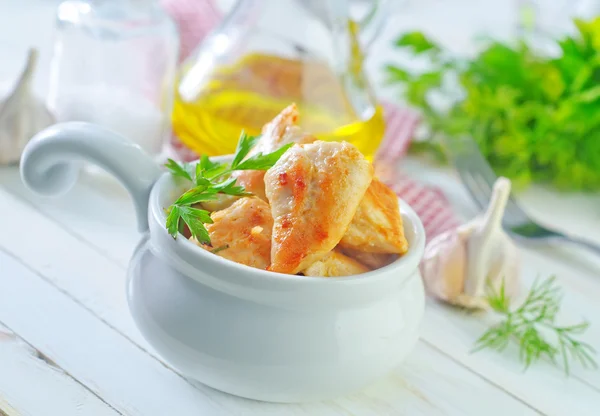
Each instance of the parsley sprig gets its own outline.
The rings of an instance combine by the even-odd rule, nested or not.
[[[205,225],[213,223],[209,212],[192,206],[199,203],[217,199],[219,194],[235,196],[247,196],[252,195],[245,191],[244,187],[236,184],[236,179],[230,176],[234,171],[245,170],[269,170],[294,143],[288,144],[271,153],[264,154],[259,152],[247,158],[250,151],[261,137],[259,136],[249,136],[242,132],[240,136],[234,156],[230,164],[210,160],[205,154],[195,165],[187,163],[179,163],[171,159],[164,165],[173,176],[190,182],[192,186],[188,189],[167,209],[166,227],[170,235],[175,239],[185,223],[188,227],[192,236],[201,243],[211,245],[210,237]]]
[[[454,139],[469,136],[475,140],[497,174],[510,178],[514,186],[521,188],[533,182],[551,184],[561,190],[576,191],[581,190],[600,191],[600,50],[600,15],[588,20],[572,19],[574,31],[553,39],[547,38],[550,54],[526,37],[508,43],[491,39],[479,42],[476,53],[469,55],[457,55],[422,32],[402,33],[394,42],[405,63],[391,63],[385,70],[390,85],[397,86],[401,98],[420,111],[426,128],[421,131],[427,136],[412,142],[411,151],[424,151],[444,159],[444,142],[451,144]]]
[[[555,284],[555,275],[541,281],[537,278],[522,305],[511,310],[510,301],[505,291],[504,281],[498,291],[488,284],[487,289],[487,297],[490,307],[496,312],[504,317],[502,321],[488,329],[476,342],[474,352],[487,348],[503,351],[511,341],[516,341],[519,345],[519,358],[524,364],[526,369],[541,358],[547,358],[557,366],[561,360],[563,369],[568,376],[570,369],[570,361],[577,361],[585,368],[598,368],[594,356],[597,351],[590,345],[575,338],[588,328],[589,323],[585,321],[571,326],[561,326],[556,323],[556,318],[559,311],[562,298],[560,288]]]

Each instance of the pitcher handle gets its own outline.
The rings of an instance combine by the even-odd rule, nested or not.
[[[136,212],[139,232],[148,230],[148,205],[151,188],[161,174],[161,169],[140,147],[115,132],[101,126],[84,122],[65,122],[52,125],[36,134],[25,147],[20,162],[20,171],[22,180],[27,187],[38,194],[48,196],[57,196],[65,193],[74,186],[78,176],[80,161],[89,161],[108,171],[120,181],[132,196]]]
[[[361,47],[365,54],[368,53],[368,50],[383,28],[390,13],[391,0],[374,0],[369,12],[361,19],[357,22],[360,30]]]

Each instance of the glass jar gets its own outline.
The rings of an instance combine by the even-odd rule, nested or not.
[[[164,141],[170,133],[170,116],[172,108],[175,75],[179,46],[179,41],[175,25],[160,5],[158,0],[69,0],[61,3],[57,10],[54,48],[51,66],[47,103],[59,121],[85,121],[100,124],[121,134],[135,142],[151,155],[158,155]]]
[[[223,21],[185,61],[180,70],[173,115],[173,131],[183,143],[197,154],[220,155],[234,153],[240,130],[252,135],[260,134],[263,125],[291,103],[296,103],[300,111],[298,126],[322,140],[347,141],[353,144],[368,158],[372,159],[382,139],[385,127],[382,109],[363,70],[364,53],[378,33],[387,15],[388,0],[361,2],[355,0],[238,0]],[[355,12],[358,6],[368,6],[368,12],[357,18]]]

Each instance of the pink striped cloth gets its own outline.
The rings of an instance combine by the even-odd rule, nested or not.
[[[386,132],[374,163],[378,177],[412,207],[422,220],[428,239],[458,225],[459,221],[452,209],[450,203],[439,188],[424,185],[402,173],[400,169],[400,160],[406,153],[420,120],[417,112],[385,102],[384,106],[386,125]],[[179,30],[181,47],[180,62],[186,59],[192,51],[215,25],[220,22],[222,16],[212,0],[162,0],[162,4],[174,20]],[[181,160],[188,161],[197,160],[198,156],[173,136],[168,146],[168,153]]]

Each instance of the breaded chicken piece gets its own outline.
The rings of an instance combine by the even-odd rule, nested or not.
[[[270,153],[289,143],[297,143],[301,144],[314,142],[316,138],[303,132],[299,127],[295,125],[299,116],[299,112],[296,104],[291,104],[280,112],[273,120],[265,125],[262,130],[262,136],[247,156],[251,156],[260,152],[264,154]],[[249,170],[247,171],[236,171],[232,176],[237,178],[237,184],[243,186],[249,192],[266,201],[264,179],[265,171]]]
[[[208,251],[218,249],[215,254],[224,258],[259,269],[265,269],[270,265],[271,243],[271,236],[273,221],[269,205],[261,199],[250,197],[245,197],[236,201],[228,208],[215,212],[211,216],[214,224],[205,224],[211,239],[212,247],[198,243],[194,238],[189,239]]]
[[[243,171],[237,171],[233,172],[232,177],[235,177],[237,180],[236,185],[240,185],[244,187],[246,192],[249,192],[261,199],[265,201],[267,200],[265,193],[265,189],[264,180],[265,171],[257,170],[245,170]]]
[[[387,253],[371,253],[348,248],[344,248],[340,251],[347,256],[357,261],[373,270],[386,266],[392,263],[399,258],[399,254]]]
[[[372,179],[373,167],[354,146],[346,142],[331,142],[317,141],[311,144],[292,146],[265,175],[266,195],[270,203],[274,221],[270,271],[295,274],[321,259],[338,244],[349,225]]]
[[[313,263],[302,272],[305,276],[326,277],[330,277],[347,276],[361,274],[369,271],[369,269],[360,263],[336,250],[333,250],[323,258]]]
[[[366,192],[349,227],[340,242],[341,247],[372,253],[389,253],[404,254],[408,249],[408,243],[404,235],[402,220],[399,210],[399,204],[397,195],[378,179],[374,178]]]

